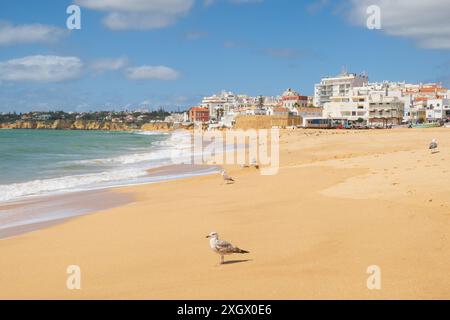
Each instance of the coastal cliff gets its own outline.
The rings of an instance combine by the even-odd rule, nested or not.
[[[130,123],[120,123],[109,121],[96,121],[78,120],[74,121],[62,120],[56,120],[54,121],[18,121],[10,123],[0,123],[0,129],[37,129],[60,130],[90,130],[113,131],[130,131],[134,130],[155,131],[169,131],[177,128],[172,123],[164,122],[146,123],[142,124]]]

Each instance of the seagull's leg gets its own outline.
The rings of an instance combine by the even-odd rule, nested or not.
[[[221,264],[224,264],[225,263],[224,258],[223,254],[222,256],[221,254]]]

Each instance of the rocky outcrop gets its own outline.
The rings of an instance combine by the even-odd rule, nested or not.
[[[61,130],[90,130],[113,131],[131,131],[135,130],[154,131],[168,131],[179,128],[174,128],[173,124],[165,122],[139,124],[135,123],[120,123],[108,121],[94,121],[78,120],[74,121],[60,120],[54,121],[19,121],[12,123],[0,123],[0,129],[38,129]]]
[[[150,123],[142,125],[141,130],[148,131],[168,131],[172,129],[173,127],[171,124],[164,122],[160,123]]]

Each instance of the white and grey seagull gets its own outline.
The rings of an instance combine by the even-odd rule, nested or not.
[[[436,139],[433,139],[429,146],[429,151],[430,149],[431,153],[434,153],[438,151],[438,143]]]
[[[225,183],[226,182],[228,184],[232,184],[236,181],[234,179],[229,176],[228,175],[225,170],[222,170],[221,173],[222,177]]]
[[[253,158],[251,164],[251,166],[257,169],[258,171],[260,167],[258,162],[257,162],[256,158]]]
[[[221,256],[221,264],[225,264],[224,256],[226,255],[239,254],[248,254],[249,252],[250,251],[243,250],[237,247],[226,241],[220,240],[219,241],[219,236],[217,232],[211,232],[206,238],[211,239],[209,240],[211,249],[215,252]]]

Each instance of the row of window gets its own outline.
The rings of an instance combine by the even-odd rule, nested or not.
[[[357,111],[359,112],[353,111],[343,111],[341,112],[342,116],[365,116],[366,114],[366,112]]]

